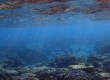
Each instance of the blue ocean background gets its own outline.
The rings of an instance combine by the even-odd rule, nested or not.
[[[91,53],[97,54],[94,48],[97,43],[105,42],[105,43],[110,41],[110,36],[109,38],[110,32],[110,24],[109,26],[110,21],[108,20],[95,21],[87,19],[81,19],[79,16],[79,19],[75,20],[68,19],[67,22],[63,21],[57,21],[51,22],[47,21],[43,22],[38,22],[17,24],[13,24],[4,22],[3,24],[5,24],[3,28],[2,26],[0,29],[0,44],[1,50],[0,48],[1,55],[1,59],[4,58],[11,56],[15,56],[20,58],[21,59],[26,58],[24,60],[24,62],[28,65],[36,63],[43,61],[47,61],[50,60],[56,56],[54,55],[57,55],[61,53],[64,53],[73,54],[77,56],[84,56],[86,57]],[[18,48],[23,49],[25,49],[24,52],[25,53],[16,51]],[[14,27],[14,26],[18,26],[19,27]],[[25,56],[29,56],[27,57],[25,58]],[[36,52],[37,50],[38,52],[38,53]],[[18,45],[19,47],[17,47]],[[20,53],[20,55],[18,54]],[[32,51],[33,50],[35,51]]]

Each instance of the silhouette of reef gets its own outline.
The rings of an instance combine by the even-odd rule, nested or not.
[[[103,55],[109,53],[110,53],[110,43],[97,43],[95,47],[95,49],[97,52],[97,54]]]
[[[59,54],[61,55],[57,55],[55,58],[55,62],[58,68],[59,67],[68,67],[70,65],[74,64],[78,64],[79,63],[77,59],[77,57],[72,54]]]
[[[12,54],[12,57],[16,57],[20,59],[26,64],[34,64],[38,62],[46,61],[47,59],[47,53],[46,55],[44,51],[43,53],[43,50],[29,48],[25,46],[19,45],[3,45],[1,46],[0,47],[1,54],[0,59],[1,59],[10,57]],[[41,57],[42,55],[43,57],[39,59],[39,57]],[[9,58],[9,62],[11,59],[11,58]],[[13,61],[14,59],[15,58],[12,59]]]
[[[10,74],[3,70],[0,70],[0,80],[13,80],[13,78]]]
[[[99,69],[99,71],[101,71],[104,72],[102,71],[106,72],[110,72],[110,66],[109,68],[110,64],[110,58],[109,60],[110,56],[110,53],[103,55],[94,55],[92,54],[88,56],[87,63],[92,64],[94,67]]]
[[[19,67],[24,65],[23,61],[22,61],[19,59],[15,57],[8,57],[7,59],[3,59],[0,63],[3,65],[0,65],[4,68],[12,69],[13,68]]]
[[[51,67],[62,68],[66,68],[70,65],[75,65],[86,62],[86,61],[85,57],[81,56],[82,57],[77,57],[72,54],[64,54],[66,53],[62,54],[56,55],[54,59],[50,61],[44,61],[40,63],[38,63],[37,62],[36,67],[41,67],[46,66]]]

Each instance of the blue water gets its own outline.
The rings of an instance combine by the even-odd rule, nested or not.
[[[2,42],[6,41],[5,42],[10,44],[14,43],[16,44],[20,42],[30,42],[30,43],[38,41],[43,43],[43,42],[55,40],[65,40],[63,41],[73,40],[73,44],[83,44],[85,45],[94,43],[98,41],[109,41],[110,38],[109,37],[110,32],[108,31],[110,31],[109,24],[110,21],[109,20],[107,21],[85,21],[69,22],[60,22],[62,23],[58,22],[45,22],[44,25],[41,23],[37,24],[37,23],[30,26],[31,25],[26,25],[24,24],[20,26],[24,26],[26,27],[18,28],[0,28],[0,33],[1,33],[0,35],[1,39],[0,37],[1,44],[6,44]]]
[[[47,16],[43,15],[43,16],[37,14],[37,16],[30,13],[26,13],[27,8],[24,8],[24,13],[28,14],[29,15],[24,17],[20,17],[13,15],[12,15],[6,18],[0,17],[1,22],[0,23],[0,54],[1,52],[0,59],[5,58],[10,56],[14,56],[18,57],[28,64],[40,62],[44,61],[49,60],[56,55],[63,53],[73,54],[77,56],[82,56],[82,55],[86,57],[90,54],[91,53],[97,54],[94,48],[96,44],[101,42],[108,43],[110,42],[110,36],[109,38],[110,32],[110,20],[97,20],[91,19],[83,14],[79,13],[75,15],[77,16],[66,15],[68,14],[61,15],[61,14]],[[18,13],[22,13],[23,9],[15,9],[14,11],[12,10],[1,10],[0,13],[3,14],[8,12],[9,13],[13,13],[17,11]],[[65,17],[65,19],[60,20],[56,20],[56,17]],[[70,51],[73,50],[73,53]],[[31,4],[30,7],[31,9]]]

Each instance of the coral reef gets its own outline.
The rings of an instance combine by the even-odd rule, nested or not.
[[[110,43],[105,43],[101,44],[96,44],[95,50],[97,51],[97,54],[99,54],[103,55],[109,53],[110,53]]]
[[[13,80],[13,77],[8,73],[3,70],[0,70],[0,80]]]
[[[103,67],[104,68],[106,72],[110,72],[110,59],[106,59],[108,60],[104,60],[102,63]]]
[[[21,59],[25,64],[25,65],[29,64],[27,65],[31,64],[29,65],[33,64],[44,61],[48,60],[48,55],[44,53],[46,52],[43,52],[43,50],[35,49],[25,47],[27,46],[19,45],[4,45],[0,46],[0,48],[1,54],[0,59],[7,58],[12,55],[14,57]],[[39,59],[39,57],[41,57],[42,55],[43,57]]]
[[[89,55],[87,61],[87,63],[91,64],[96,68],[98,68],[102,70],[100,71],[110,72],[110,66],[109,68],[110,64],[110,58],[109,60],[110,56],[110,53],[103,55]]]
[[[100,55],[98,55],[90,54],[88,57],[87,62],[91,62],[98,61],[103,61],[105,57],[104,57]]]
[[[36,67],[41,67],[48,66],[46,67],[52,66],[50,67],[54,66],[55,68],[55,66],[54,62],[46,62],[45,61],[35,64]]]
[[[62,69],[43,69],[45,70],[36,71],[35,75],[36,74],[37,74],[39,79],[40,80],[105,80],[97,73],[92,73],[88,74],[84,71],[80,70],[76,70]]]
[[[13,68],[19,67],[24,65],[24,63],[19,59],[15,57],[10,57],[6,59],[3,59],[1,62],[1,66],[4,68],[12,69]]]
[[[13,56],[11,57],[6,58],[1,61],[0,70],[0,79],[6,80],[8,78],[11,80],[106,80],[110,79],[109,75],[110,71],[110,53],[103,54],[99,55],[98,54],[96,55],[91,53],[87,58],[87,60],[84,56],[80,56],[78,57],[71,53],[69,53],[63,52],[57,55],[58,54],[54,54],[54,56],[49,59],[47,58],[50,58],[46,56],[49,56],[51,54],[51,51],[42,51],[32,48],[30,49],[24,46],[10,46],[9,48],[5,46],[0,48],[1,53],[12,53]],[[24,64],[18,57],[22,59],[26,62],[27,59],[27,62],[33,57],[32,61],[39,60],[39,62],[36,62],[36,65],[30,66],[24,66]],[[38,57],[41,57],[44,56],[44,59],[42,57],[41,61]],[[15,56],[14,54],[15,52],[17,57],[13,57]],[[48,59],[47,62],[45,59]],[[37,59],[36,58],[37,55]],[[49,55],[48,54],[49,52]],[[28,55],[25,55],[26,54]]]
[[[80,64],[81,63],[85,63],[86,61],[85,57],[83,56],[81,56],[77,57],[72,54],[68,54],[64,53],[65,54],[60,54],[55,56],[54,58],[53,56],[53,60],[45,61],[41,62],[36,64],[36,67],[41,67],[45,66],[50,67],[62,68],[66,68],[70,65]]]
[[[101,67],[101,63],[100,63],[97,61],[93,61],[93,64],[95,68],[97,68]]]
[[[66,2],[71,0],[26,0],[28,1],[24,1],[24,3],[33,4],[37,4],[50,2]]]
[[[7,79],[7,75],[11,80],[108,80],[110,77],[109,78],[110,66],[109,68],[110,64],[110,60],[108,56],[110,56],[110,54],[107,54],[103,56],[99,55],[92,55],[94,54],[89,55],[88,59],[87,60],[84,66],[84,62],[82,66],[81,64],[79,65],[73,65],[76,64],[80,63],[78,60],[77,62],[78,58],[71,54],[61,54],[56,56],[54,61],[51,64],[54,63],[55,63],[54,66],[52,67],[56,67],[55,66],[56,63],[57,68],[55,68],[50,67],[50,63],[51,62],[43,62],[40,64],[39,62],[39,65],[38,65],[27,67],[8,66],[10,67],[8,68],[13,67],[10,69],[6,68],[5,69],[4,73],[3,70],[0,71],[1,72],[0,76],[1,76],[0,78],[4,80]],[[12,56],[9,60],[13,60]],[[67,68],[59,68],[60,67],[67,67]],[[68,67],[71,63],[72,64],[69,68]],[[5,68],[4,67],[1,67],[1,69]],[[100,69],[102,70],[97,70],[97,68]],[[96,63],[100,63],[100,65],[98,64]],[[93,65],[93,66],[90,65],[94,64]],[[48,65],[49,67],[47,67]],[[67,63],[68,62],[70,63]]]
[[[80,62],[77,61],[77,57],[72,54],[60,54],[55,57],[55,62],[58,68],[59,67],[68,67],[70,65],[74,64],[78,64]]]
[[[32,68],[35,68],[34,73],[31,68],[30,71],[31,72],[23,72],[22,74],[14,75],[6,72],[0,71],[0,79],[3,80],[8,80],[6,79],[13,80],[108,80],[110,77],[109,78],[109,73],[106,73],[102,72],[104,73],[100,72],[102,73],[94,72],[94,71],[90,73],[88,73],[82,70],[76,70],[65,68],[52,68],[46,67],[48,68],[39,67],[41,68],[36,67],[36,68],[34,67]]]

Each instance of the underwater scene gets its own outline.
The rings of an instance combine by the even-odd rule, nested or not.
[[[110,0],[0,0],[0,80],[110,80]]]

